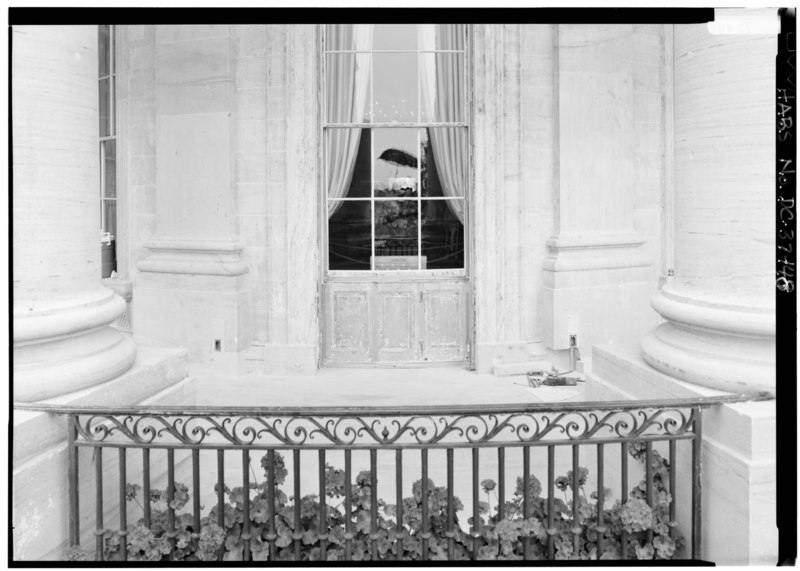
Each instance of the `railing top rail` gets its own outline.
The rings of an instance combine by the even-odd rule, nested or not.
[[[475,405],[331,406],[256,407],[248,406],[138,405],[116,406],[75,406],[60,404],[30,403],[13,403],[15,410],[39,411],[57,415],[123,415],[202,416],[227,415],[271,417],[285,416],[300,417],[312,416],[317,417],[331,416],[336,417],[365,416],[369,417],[425,415],[429,414],[452,415],[476,415],[526,413],[604,411],[645,409],[701,408],[752,401],[774,400],[775,396],[768,392],[719,395],[715,396],[665,399],[540,403],[518,403]]]

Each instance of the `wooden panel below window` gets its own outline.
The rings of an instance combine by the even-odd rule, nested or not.
[[[388,276],[373,276],[368,280],[329,281],[325,287],[326,311],[324,361],[328,364],[415,364],[429,362],[463,362],[469,358],[467,332],[467,281],[462,277],[432,280],[418,279],[399,279]]]

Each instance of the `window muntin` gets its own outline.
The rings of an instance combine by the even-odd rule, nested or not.
[[[115,27],[108,25],[100,25],[98,32],[99,133],[100,187],[101,255],[101,274],[103,278],[109,277],[116,269],[117,203],[116,180],[117,147],[116,142],[115,102],[116,92],[115,39]]]
[[[323,125],[329,270],[415,270],[464,268],[464,220],[468,158],[465,29],[464,25],[395,25],[351,26],[326,25],[324,39],[325,97]]]

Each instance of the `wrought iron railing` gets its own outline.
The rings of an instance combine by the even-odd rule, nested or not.
[[[67,416],[70,546],[79,546],[83,527],[94,527],[94,557],[179,557],[193,549],[203,558],[222,558],[232,548],[240,559],[352,559],[505,558],[522,558],[667,556],[696,559],[701,556],[701,452],[703,408],[727,403],[773,398],[768,393],[666,400],[472,406],[256,408],[176,407],[69,407],[22,405],[15,407]],[[465,531],[455,516],[461,504],[455,493],[455,453],[471,456],[468,481],[460,484],[471,496],[471,518]],[[316,451],[316,499],[301,496],[301,452]],[[93,503],[87,497],[87,482],[79,472],[83,449],[93,449]],[[629,490],[630,454],[643,459],[644,485]],[[176,480],[176,453],[188,456],[191,491]],[[410,457],[420,462],[413,498],[403,498]],[[165,510],[156,513],[153,479],[166,472]],[[136,525],[129,524],[127,505],[139,489],[142,493],[142,516]],[[378,451],[394,451],[393,479],[379,474]],[[216,482],[211,513],[202,516],[203,483]],[[532,451],[546,464],[546,484],[541,486],[531,471]],[[152,544],[161,533],[162,555],[137,551],[143,533]],[[353,454],[369,454],[368,469],[353,482]],[[253,451],[263,451],[264,483],[251,476]],[[556,452],[569,449],[568,476],[556,477]],[[385,482],[392,482],[397,500],[393,508],[378,498]],[[235,479],[243,492],[228,489],[231,455],[241,463]],[[625,507],[635,496],[645,522],[632,520]],[[585,496],[590,474],[581,465],[582,456],[594,471],[593,503]],[[431,466],[428,452],[444,449],[445,467]],[[497,495],[494,514],[479,499],[482,492]],[[515,496],[508,493],[508,476],[521,472]],[[290,471],[293,503],[279,486]],[[613,508],[607,498],[611,481],[621,493]],[[445,475],[446,487],[438,489],[429,478],[434,472]],[[108,513],[118,512],[119,529],[107,530]],[[327,464],[334,454],[343,456],[344,471]],[[94,503],[94,521],[90,523],[80,509]],[[152,458],[160,449],[166,452],[166,469]],[[514,448],[521,448],[521,467],[509,459]],[[680,504],[687,513],[685,530],[678,524]],[[178,514],[189,495],[192,499],[190,514]],[[141,455],[140,468],[131,469],[131,454]],[[118,474],[109,492],[110,465]],[[282,452],[291,452],[291,464],[284,467]],[[490,470],[497,481],[480,481]],[[362,554],[357,545],[361,540],[369,548]],[[331,506],[334,497],[343,499],[339,506]],[[201,470],[201,452],[207,462]]]

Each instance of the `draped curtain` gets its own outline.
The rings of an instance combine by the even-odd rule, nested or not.
[[[327,55],[327,121],[335,123],[355,123],[365,120],[370,72],[370,54],[341,53]],[[361,128],[333,128],[327,130],[326,160],[327,170],[328,198],[339,199],[345,197],[350,187],[360,141]],[[351,49],[362,50],[370,50],[372,45],[373,25],[328,25],[327,39],[330,49],[343,50]],[[332,216],[343,203],[337,200],[328,202],[328,218]]]
[[[421,59],[421,79],[423,112],[427,115],[429,121],[438,122],[464,121],[465,113],[463,95],[459,87],[464,84],[463,69],[460,58],[451,53],[425,53]],[[466,132],[462,127],[428,128],[431,144],[444,196],[464,198],[467,184],[466,178],[467,142]],[[421,25],[420,30],[420,46],[422,50],[444,50],[463,49],[463,28],[459,25]],[[453,214],[463,223],[464,213],[464,200],[449,200],[445,201]]]

